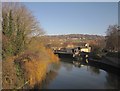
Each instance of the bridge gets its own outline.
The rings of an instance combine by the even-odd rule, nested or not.
[[[84,52],[79,50],[79,48],[75,48],[69,49],[71,48],[67,49],[69,48],[65,49],[59,50],[54,50],[54,54],[56,54],[61,58],[69,58],[74,59],[71,61],[75,62],[73,60],[77,59],[75,60],[80,61],[78,60],[82,58],[81,62],[82,61],[85,61],[87,58],[89,60],[89,64],[93,65],[97,65],[97,66],[105,68],[104,67],[108,68],[119,69],[120,69],[119,65],[116,65],[119,63],[115,63],[112,61],[117,60],[119,59],[115,59],[109,58],[109,59],[106,57],[102,57],[102,59],[98,60],[93,57],[94,55],[93,56],[92,52]],[[119,61],[114,61],[117,62]]]
[[[59,50],[54,50],[54,54],[56,54],[61,58],[69,58],[67,57],[72,58],[80,57],[84,58],[88,58],[89,52],[80,51],[80,48],[78,47],[74,47],[76,48],[67,48]]]
[[[66,50],[62,51],[64,50],[54,50],[54,53],[57,54],[73,54],[73,52],[67,52]]]

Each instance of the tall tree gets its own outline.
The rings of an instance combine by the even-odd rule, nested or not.
[[[119,45],[120,39],[119,35],[120,37],[118,30],[119,32],[118,27],[118,25],[110,25],[108,28],[108,29],[106,33],[107,33],[106,40],[106,48],[113,51],[118,51],[120,49]]]
[[[39,23],[37,22],[35,18],[32,14],[32,12],[27,9],[23,4],[19,3],[3,3],[2,6],[2,16],[3,20],[2,24],[3,32],[2,30],[3,40],[3,54],[8,55],[6,54],[16,55],[20,53],[26,49],[29,42],[33,40],[31,39],[36,36],[38,36],[44,34],[44,31],[39,27]],[[6,39],[6,43],[5,41]]]

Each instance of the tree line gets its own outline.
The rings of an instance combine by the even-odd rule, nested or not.
[[[28,83],[27,86],[27,88],[34,88],[34,85],[40,83],[44,80],[46,76],[47,70],[48,65],[52,63],[59,63],[59,60],[57,56],[55,55],[54,54],[51,49],[45,47],[42,38],[45,32],[41,28],[38,21],[36,19],[33,15],[31,11],[26,8],[22,3],[8,3],[4,2],[6,3],[2,3],[2,59],[3,57],[2,65],[2,69],[3,72],[2,77],[2,87],[5,89],[22,89],[22,88],[26,82]]]

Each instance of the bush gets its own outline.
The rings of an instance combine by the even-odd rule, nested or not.
[[[111,57],[115,57],[120,58],[120,52],[109,52],[105,55]]]

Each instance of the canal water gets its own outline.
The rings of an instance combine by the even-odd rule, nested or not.
[[[118,75],[106,71],[89,65],[83,63],[82,65],[82,63],[78,65],[76,65],[72,63],[69,62],[72,61],[67,59],[66,61],[61,59],[60,64],[56,65],[54,63],[53,68],[49,73],[46,78],[46,79],[43,84],[42,88],[45,89],[117,89],[118,87],[118,83],[120,80],[118,77]]]

